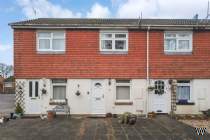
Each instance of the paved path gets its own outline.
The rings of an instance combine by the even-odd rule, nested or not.
[[[14,112],[14,106],[15,98],[15,94],[0,94],[0,113],[9,114],[10,112]]]
[[[103,119],[89,118],[72,118],[68,119],[63,117],[58,117],[52,121],[36,119],[24,119],[12,120],[7,123],[0,125],[0,132],[1,140],[63,140],[198,140],[210,140],[210,135],[206,134],[203,136],[198,136],[193,128],[176,121],[172,120],[165,116],[161,116],[151,120],[147,119],[139,119],[135,125],[124,125],[120,124],[116,118],[107,118]]]

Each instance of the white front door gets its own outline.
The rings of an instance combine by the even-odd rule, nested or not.
[[[151,111],[158,113],[168,113],[168,111],[167,106],[168,108],[167,101],[167,94],[165,93],[161,95],[156,94],[152,93],[150,97],[151,97],[151,104],[150,102],[151,107]]]
[[[93,115],[105,115],[105,102],[104,87],[105,89],[104,81],[102,80],[92,80],[92,89],[91,104],[91,111]]]
[[[155,81],[154,82],[155,90],[151,93],[150,94],[149,98],[150,102],[149,107],[150,105],[150,112],[163,113],[169,113],[170,101],[169,93],[166,87],[167,86],[168,86],[166,82],[162,80],[157,80]]]
[[[26,107],[26,114],[41,114],[41,95],[40,97],[41,92],[40,94],[39,81],[37,80],[29,80],[28,83],[28,92],[26,96],[27,96]]]

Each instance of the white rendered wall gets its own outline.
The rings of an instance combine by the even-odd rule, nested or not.
[[[192,105],[177,105],[177,109],[176,114],[199,114],[203,113],[200,111],[210,109],[210,80],[208,79],[195,79],[191,81],[192,88],[192,101],[196,104]]]
[[[124,112],[128,112],[137,113],[137,110],[142,110],[144,114],[145,113],[145,109],[146,105],[145,106],[146,86],[146,80],[135,79],[131,80],[131,101],[134,103],[131,105],[115,105],[116,93],[115,80],[111,78],[111,83],[109,86],[109,80],[107,79],[103,79],[104,90],[105,100],[105,107],[106,113],[115,113],[119,114]],[[91,114],[91,93],[92,93],[91,89],[91,84],[92,80],[90,79],[68,79],[67,82],[67,89],[66,98],[68,99],[68,103],[70,106],[71,110],[71,114]],[[37,79],[39,82],[39,97],[36,99],[32,100],[29,96],[29,86],[28,82],[33,79],[28,80],[24,79],[17,79],[16,82],[20,81],[25,82],[24,92],[25,96],[25,114],[40,114],[36,112],[32,112],[32,110],[36,110],[37,108],[41,108],[40,111],[41,113],[45,114],[47,110],[51,110],[55,105],[49,105],[49,102],[52,97],[52,87],[51,80],[49,79]],[[41,91],[45,82],[47,92],[48,93],[43,95],[42,96]],[[78,89],[81,93],[80,97],[75,95],[75,94]],[[33,102],[36,100],[36,105],[33,104]]]

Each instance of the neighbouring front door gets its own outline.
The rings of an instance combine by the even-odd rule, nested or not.
[[[41,99],[39,85],[39,81],[37,80],[32,80],[28,81],[28,95],[26,95],[27,97],[26,104],[25,108],[26,106],[26,114],[41,114]]]
[[[168,113],[167,108],[167,101],[166,94],[161,95],[153,94],[152,95],[152,100],[150,106],[151,104],[151,111],[153,111],[157,113]]]
[[[156,80],[154,84],[155,86],[155,90],[154,92],[150,94],[149,98],[150,102],[150,110],[151,112],[162,113],[169,113],[168,110],[169,100],[170,100],[167,92],[165,86],[165,82],[161,80],[157,80],[157,82]]]
[[[91,111],[93,115],[105,115],[105,100],[104,95],[105,97],[104,92],[104,84],[103,80],[92,80],[92,89],[91,104]]]

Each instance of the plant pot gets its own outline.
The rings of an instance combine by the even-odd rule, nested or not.
[[[53,111],[48,111],[47,114],[48,121],[49,119],[50,121],[54,119],[56,115],[57,114]]]

